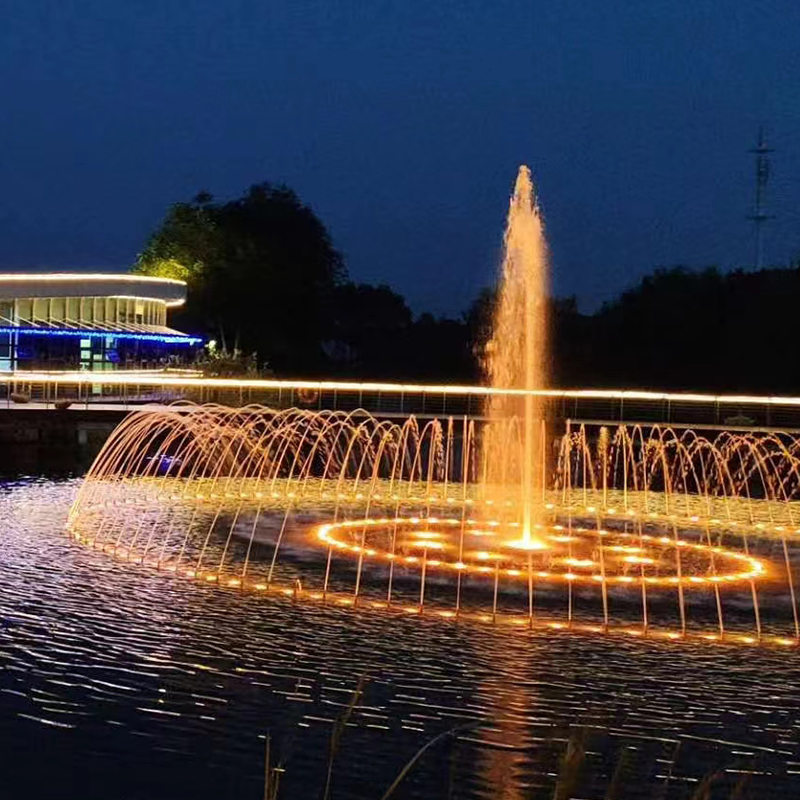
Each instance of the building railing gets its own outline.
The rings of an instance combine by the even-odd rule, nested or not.
[[[55,407],[71,400],[71,408],[127,410],[154,403],[160,405],[183,401],[198,403],[212,402],[235,407],[256,403],[276,408],[294,407],[348,411],[363,409],[379,416],[462,417],[482,417],[487,398],[494,394],[524,396],[525,390],[501,390],[477,386],[435,385],[365,382],[205,378],[192,371],[110,372],[30,372],[0,373],[0,407]],[[548,398],[547,413],[549,417],[598,422],[643,422],[700,427],[800,429],[800,397],[785,397],[581,389],[569,390],[552,389],[532,393]]]

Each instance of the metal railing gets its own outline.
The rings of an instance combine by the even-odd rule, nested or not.
[[[395,383],[204,378],[192,372],[106,372],[32,372],[0,373],[0,408],[50,408],[69,403],[71,408],[126,410],[149,404],[165,405],[179,401],[198,403],[212,402],[235,407],[256,403],[276,408],[294,407],[351,411],[362,409],[380,416],[481,417],[488,397],[494,394],[525,396],[525,390],[501,390],[478,386],[402,384]],[[533,392],[548,399],[548,417],[603,422],[639,422],[710,427],[800,429],[800,397],[699,394],[587,389],[551,390]]]

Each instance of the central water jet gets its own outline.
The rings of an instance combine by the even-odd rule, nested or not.
[[[535,531],[541,530],[545,495],[545,459],[544,398],[532,392],[544,389],[547,379],[547,319],[548,261],[543,222],[529,168],[523,165],[519,169],[509,209],[504,241],[504,255],[499,283],[492,338],[487,347],[487,369],[490,386],[499,389],[520,389],[528,392],[522,396],[492,395],[488,403],[489,424],[486,432],[484,460],[493,485],[519,492],[518,502],[521,509],[522,536],[514,545],[531,550],[545,548],[544,541]],[[509,437],[522,437],[520,448],[510,447]],[[509,463],[510,452],[520,452],[519,462]],[[519,420],[520,430],[514,420]]]

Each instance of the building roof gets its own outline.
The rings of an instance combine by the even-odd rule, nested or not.
[[[134,297],[143,299],[164,301],[168,306],[182,305],[186,298],[186,283],[175,279],[120,273],[0,273],[0,299],[58,297]]]
[[[82,298],[115,298],[119,301],[145,301],[162,303],[167,307],[182,305],[186,296],[186,283],[180,280],[122,273],[0,273],[0,301],[20,300]],[[35,316],[32,312],[21,318],[12,312],[10,317],[0,313],[0,333],[11,332],[34,335],[69,336],[87,338],[107,336],[182,344],[198,344],[203,340],[157,323],[152,319],[136,321],[128,314],[116,319],[95,318],[94,313],[88,314],[88,319],[79,313],[77,319],[71,319],[67,313],[57,318]]]

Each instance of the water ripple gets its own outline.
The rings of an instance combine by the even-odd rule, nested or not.
[[[76,482],[27,481],[0,489],[0,536],[0,740],[6,786],[25,788],[29,797],[78,796],[83,798],[260,797],[266,732],[285,767],[281,798],[313,798],[322,784],[331,732],[363,678],[365,694],[349,718],[334,771],[334,797],[377,799],[419,746],[454,726],[466,726],[419,761],[397,798],[528,798],[539,787],[549,797],[565,742],[577,727],[586,732],[586,756],[582,769],[583,797],[601,796],[622,753],[629,753],[625,797],[650,797],[658,784],[667,798],[685,797],[703,776],[716,769],[730,785],[746,771],[758,797],[796,797],[800,789],[800,661],[794,652],[620,640],[570,634],[499,630],[487,626],[296,603],[288,599],[240,595],[120,563],[71,542],[61,531]]]

